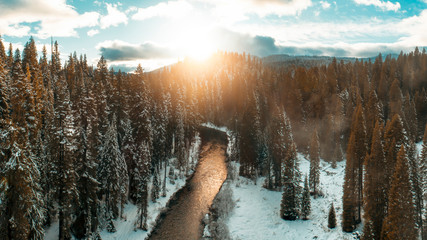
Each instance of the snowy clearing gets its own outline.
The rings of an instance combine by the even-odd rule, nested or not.
[[[232,239],[298,239],[353,239],[353,233],[342,233],[341,226],[342,200],[342,188],[344,176],[345,161],[337,162],[337,168],[333,169],[330,164],[321,160],[320,189],[325,196],[315,199],[311,196],[311,210],[310,219],[306,221],[301,220],[291,221],[282,220],[279,215],[282,192],[271,191],[262,187],[265,178],[258,178],[256,186],[252,180],[240,177],[232,185],[233,193],[233,197],[236,202],[236,206],[230,216],[227,224],[229,228]],[[334,229],[329,229],[327,225],[328,214],[331,203],[333,203],[336,211],[337,221],[337,227]],[[300,169],[303,175],[308,174],[310,162],[303,155],[298,154],[300,165]],[[355,230],[360,232],[361,226]]]

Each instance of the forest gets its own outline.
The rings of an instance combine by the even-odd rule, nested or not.
[[[132,74],[111,69],[102,55],[95,67],[90,65],[85,55],[72,54],[66,59],[61,59],[57,42],[49,49],[43,48],[39,57],[34,39],[30,38],[21,52],[10,45],[7,50],[0,39],[0,239],[44,239],[45,229],[55,222],[59,222],[59,239],[100,239],[100,230],[116,231],[114,220],[123,217],[123,207],[130,202],[138,206],[138,220],[134,229],[147,230],[147,204],[165,195],[165,183],[172,175],[161,171],[166,164],[184,176],[189,175],[188,153],[202,123],[211,123],[229,128],[236,140],[227,161],[239,162],[238,175],[249,179],[266,178],[264,188],[283,193],[279,216],[285,220],[309,219],[311,197],[322,197],[318,190],[320,158],[334,166],[345,160],[345,175],[342,196],[342,222],[341,231],[352,232],[363,222],[361,239],[427,239],[427,57],[426,49],[400,54],[396,57],[378,55],[375,60],[338,61],[335,57],[330,64],[308,67],[282,64],[275,66],[263,64],[263,59],[243,53],[218,52],[202,63],[190,59],[147,73],[139,65]],[[310,159],[310,173],[307,180],[300,174],[297,153],[302,153]],[[423,141],[421,155],[417,154],[415,144]]]

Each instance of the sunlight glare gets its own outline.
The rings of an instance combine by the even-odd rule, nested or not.
[[[181,51],[184,57],[189,57],[200,61],[205,60],[211,56],[216,50],[215,41],[211,29],[208,25],[204,23],[203,19],[191,17],[187,19],[185,29],[181,29],[180,33],[176,43],[178,47]]]

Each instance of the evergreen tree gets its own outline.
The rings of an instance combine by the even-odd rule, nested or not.
[[[107,230],[111,232],[116,231],[113,223],[113,219],[117,218],[119,214],[118,206],[121,202],[121,199],[125,197],[127,193],[128,178],[127,167],[124,159],[118,145],[117,133],[115,121],[115,116],[112,122],[110,123],[105,136],[105,141],[100,152],[100,162],[98,168],[98,178],[100,182],[100,190],[102,195],[104,196],[106,209],[105,216],[107,223]]]
[[[282,168],[285,155],[286,148],[285,143],[285,124],[283,115],[279,107],[276,106],[273,110],[274,111],[272,117],[270,121],[270,125],[268,129],[268,139],[269,151],[271,154],[272,161],[273,179],[274,180],[272,185],[277,188],[281,187],[283,183],[282,178]]]
[[[153,177],[153,181],[151,191],[151,200],[154,202],[156,202],[159,197],[160,191],[160,185],[159,178],[160,178],[158,169],[155,166]]]
[[[365,139],[366,133],[362,107],[360,103],[354,112],[353,117],[350,138],[347,149],[347,156],[345,174],[345,178],[343,196],[343,231],[350,232],[354,230],[356,224],[361,223],[361,212],[363,196],[363,163],[367,152]]]
[[[300,207],[301,207],[300,203],[299,198],[301,190],[300,187],[300,175],[297,157],[296,152],[296,147],[293,138],[290,122],[285,113],[283,114],[285,126],[285,142],[286,150],[282,167],[282,173],[284,190],[282,196],[281,206],[280,213],[282,218],[286,220],[296,220],[299,216]]]
[[[328,218],[328,228],[332,229],[336,227],[336,218],[335,209],[333,203],[332,203],[329,211]]]
[[[282,196],[280,212],[281,218],[285,220],[295,220],[299,217],[298,210],[298,202],[296,198],[297,192],[297,187],[295,183],[293,182],[286,182],[285,181],[283,189],[284,188]]]
[[[56,133],[55,139],[56,151],[55,159],[56,158],[55,166],[57,183],[56,191],[59,215],[59,239],[71,239],[71,232],[70,228],[72,223],[74,201],[77,199],[76,178],[75,167],[75,135],[76,129],[74,123],[70,100],[66,82],[63,75],[59,75],[59,79],[56,83],[55,123]]]
[[[314,195],[316,197],[318,192],[318,188],[320,181],[319,176],[320,178],[320,160],[319,153],[320,155],[319,146],[319,140],[317,132],[317,130],[316,129],[313,133],[310,143],[309,153],[310,165],[310,175],[309,173],[310,181],[310,189],[311,191]]]
[[[95,109],[92,108],[94,101],[91,89],[80,83],[81,85],[76,88],[81,90],[82,96],[79,97],[78,103],[79,113],[76,120],[76,124],[78,125],[77,133],[78,137],[77,142],[77,147],[76,172],[79,177],[77,183],[77,187],[79,195],[79,203],[76,212],[76,219],[73,224],[73,232],[76,237],[81,238],[95,238],[99,235],[98,228],[99,223],[98,218],[98,207],[99,201],[97,195],[99,182],[97,180],[97,162],[96,139],[99,134],[95,131],[97,122]]]
[[[136,199],[136,203],[138,207],[138,218],[135,224],[137,229],[141,229],[145,231],[147,230],[148,206],[148,188],[150,164],[151,158],[148,143],[143,142],[137,150],[139,154],[137,155],[139,156],[136,160],[136,165],[135,178],[137,185]]]
[[[5,213],[0,219],[5,221],[0,224],[2,239],[42,239],[44,235],[43,223],[44,219],[43,207],[43,199],[41,195],[41,190],[38,181],[40,176],[35,162],[34,157],[22,143],[14,142],[11,147],[10,152],[10,157],[1,172],[5,179],[6,188],[4,193],[5,195],[4,203],[3,200],[0,205],[5,205]]]
[[[310,190],[308,184],[307,177],[305,177],[303,194],[302,199],[301,211],[301,215],[303,220],[308,220],[308,218],[311,212],[311,205],[310,194]]]
[[[421,155],[420,155],[419,159],[420,167],[419,165],[420,177],[420,187],[423,191],[422,192],[422,197],[423,195],[422,202],[423,202],[422,206],[423,206],[425,210],[426,208],[425,204],[427,203],[427,126],[426,124],[423,139]],[[427,239],[427,233],[426,228],[427,230],[427,211],[424,211],[424,215],[422,219],[421,232],[423,238],[421,239]]]
[[[355,219],[356,206],[355,183],[355,174],[353,170],[354,166],[354,162],[352,158],[353,155],[349,154],[354,151],[355,136],[352,134],[348,143],[347,154],[347,158],[346,162],[345,173],[343,189],[343,206],[342,227],[344,232],[352,232],[355,228]]]
[[[409,172],[409,163],[404,146],[402,146],[397,156],[396,170],[393,175],[389,196],[388,214],[384,220],[382,231],[382,239],[417,239],[416,220],[413,197],[411,191],[411,186]]]
[[[372,140],[371,153],[365,160],[365,166],[366,170],[364,188],[364,201],[365,205],[364,210],[364,219],[365,221],[363,233],[363,239],[381,239],[381,231],[383,222],[386,212],[386,177],[384,167],[386,165],[385,156],[383,148],[382,131],[382,127],[378,120],[374,129]]]

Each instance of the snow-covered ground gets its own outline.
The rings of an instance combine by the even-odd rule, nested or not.
[[[166,197],[160,197],[154,204],[149,198],[148,215],[148,219],[147,223],[148,227],[148,231],[136,230],[134,226],[137,219],[138,209],[136,205],[130,203],[126,204],[124,211],[124,219],[119,219],[114,222],[117,231],[114,233],[110,233],[103,229],[100,233],[102,240],[141,240],[146,238],[151,231],[155,224],[155,221],[160,213],[165,207],[171,196],[185,185],[186,181],[186,177],[179,178],[179,171],[175,169],[175,173],[178,177],[174,184],[170,184],[169,177],[166,182],[166,186],[167,192]],[[189,162],[191,167],[189,175],[192,174],[197,163],[201,141],[199,136],[197,136],[190,149],[189,154]],[[51,227],[46,230],[45,237],[46,240],[51,240],[58,239],[59,231],[58,221],[51,225]],[[167,167],[167,173],[169,173],[169,167]],[[160,173],[164,173],[164,169]],[[148,193],[152,193],[150,189]],[[172,162],[174,159],[170,159]]]
[[[344,161],[337,163],[337,168],[333,169],[328,162],[321,161],[320,188],[324,195],[315,199],[311,196],[311,211],[310,220],[283,221],[279,215],[282,192],[272,191],[262,188],[265,178],[259,178],[256,185],[250,180],[240,177],[232,184],[233,193],[233,197],[236,202],[236,206],[230,216],[227,223],[232,239],[254,239],[258,240],[265,239],[322,239],[353,239],[353,234],[349,233],[344,233],[341,228],[342,200],[342,188],[344,176],[345,163]],[[337,227],[334,229],[329,229],[327,220],[331,203],[333,203],[336,211]],[[309,162],[303,155],[298,154],[300,165],[300,169],[303,175],[308,175],[309,171]],[[358,226],[359,233],[362,226]]]

